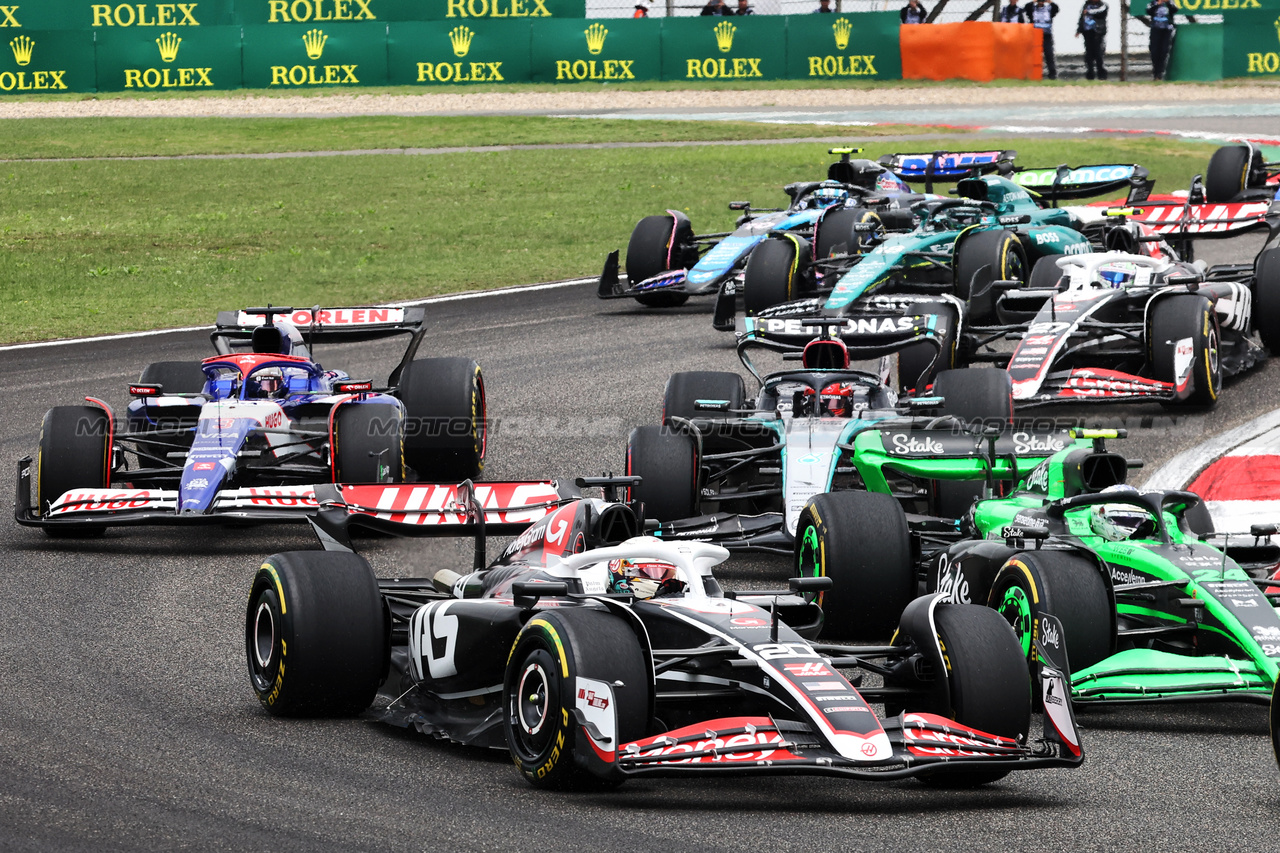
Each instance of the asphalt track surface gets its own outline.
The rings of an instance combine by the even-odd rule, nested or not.
[[[280,721],[262,711],[246,679],[241,622],[249,583],[264,554],[316,547],[303,527],[118,529],[97,540],[52,541],[38,531],[0,522],[0,561],[6,581],[0,600],[0,850],[224,849],[297,850],[918,850],[1191,849],[1274,850],[1280,819],[1280,775],[1272,758],[1264,706],[1217,704],[1082,713],[1087,760],[1081,769],[1025,772],[973,791],[935,790],[913,781],[874,785],[813,777],[634,781],[611,793],[568,795],[534,791],[512,768],[505,754],[453,747],[364,720]],[[709,301],[662,313],[596,299],[589,285],[430,305],[425,355],[470,355],[485,369],[493,428],[487,480],[589,474],[621,469],[627,429],[658,419],[663,381],[674,370],[736,366],[729,336],[710,330]],[[146,361],[196,359],[211,352],[203,333],[183,332],[146,338],[4,352],[0,357],[0,460],[34,453],[42,411],[93,394],[123,407],[126,387]],[[1229,384],[1221,404],[1208,414],[1173,415],[1155,406],[1092,411],[1091,419],[1126,423],[1134,433],[1125,450],[1154,466],[1212,434],[1273,408],[1280,365],[1267,366]],[[364,549],[382,576],[423,576],[440,567],[466,568],[470,548],[462,542],[378,540]],[[392,352],[366,347],[331,354],[329,364],[381,380]],[[785,577],[783,563],[730,561],[722,575],[736,585]]]

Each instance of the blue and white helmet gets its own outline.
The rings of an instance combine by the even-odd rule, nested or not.
[[[849,192],[838,182],[834,181],[824,181],[808,195],[807,199],[809,208],[825,208],[835,205],[844,205],[850,198]]]

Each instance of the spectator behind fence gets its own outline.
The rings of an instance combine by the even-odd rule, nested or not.
[[[1045,68],[1045,78],[1052,80],[1056,79],[1056,66],[1054,56],[1054,48],[1052,30],[1052,18],[1058,14],[1059,9],[1058,5],[1050,0],[1034,0],[1024,7],[1024,12],[1029,22],[1042,32],[1043,40],[1043,53]]]
[[[647,18],[649,15],[649,4],[645,0],[641,0],[641,2],[637,3],[634,8],[633,18]]]
[[[700,14],[702,16],[718,16],[733,15],[732,10],[728,8],[724,0],[708,0]]]
[[[909,0],[908,5],[903,7],[900,12],[901,24],[920,24],[927,23],[928,13],[928,9],[921,4],[918,0]]]
[[[1175,0],[1153,0],[1146,6],[1146,13],[1150,20],[1150,37],[1149,44],[1152,63],[1153,80],[1164,80],[1176,30],[1174,15],[1178,8]]]
[[[754,9],[748,5],[748,0],[738,0],[738,4],[734,12],[735,16],[751,15],[755,14]]]
[[[1107,80],[1107,72],[1104,64],[1108,6],[1104,0],[1086,0],[1080,13],[1076,34],[1083,37],[1087,79]]]
[[[813,13],[833,13],[833,10],[830,5],[830,0],[819,0],[819,7]]]
[[[1000,21],[1004,23],[1012,23],[1023,24],[1027,23],[1027,18],[1023,10],[1018,4],[1018,0],[1009,0],[1008,4],[1000,9]]]

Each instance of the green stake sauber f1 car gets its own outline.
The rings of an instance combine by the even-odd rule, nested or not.
[[[1227,699],[1269,702],[1280,668],[1280,616],[1273,605],[1280,596],[1280,582],[1268,577],[1278,555],[1269,537],[1277,532],[1275,525],[1256,525],[1248,535],[1215,535],[1199,497],[1191,492],[1140,490],[1124,484],[1130,462],[1104,448],[1104,438],[1122,436],[1122,431],[1092,431],[1093,447],[1076,445],[1053,454],[1029,474],[1008,497],[977,501],[963,522],[969,536],[935,555],[925,584],[959,602],[985,602],[1005,615],[1029,654],[1046,614],[1055,615],[1062,624],[1071,667],[1071,696],[1078,704]]]

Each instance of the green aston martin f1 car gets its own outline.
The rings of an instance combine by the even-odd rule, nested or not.
[[[1249,534],[1215,534],[1199,497],[1191,492],[1140,490],[1125,484],[1128,462],[1104,447],[1104,438],[1122,435],[1121,431],[1093,431],[1093,447],[1075,445],[1053,454],[1023,479],[1009,496],[977,501],[962,522],[968,535],[935,556],[925,584],[958,602],[985,602],[1006,616],[1030,656],[1046,613],[1062,621],[1071,674],[1071,695],[1077,703],[1121,703],[1180,700],[1235,699],[1268,703],[1280,669],[1280,618],[1274,605],[1280,597],[1280,581],[1272,577],[1279,550],[1271,541],[1276,525],[1255,525]]]

